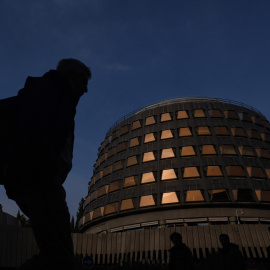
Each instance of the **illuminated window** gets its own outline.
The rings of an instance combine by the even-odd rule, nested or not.
[[[127,146],[128,146],[128,142],[123,142],[119,144],[118,144],[116,148],[116,153],[122,152],[122,151],[126,150]]]
[[[219,146],[221,154],[226,155],[235,155],[237,154],[235,149],[234,145],[223,145]]]
[[[111,165],[106,167],[103,169],[103,175],[105,176],[113,172],[112,171],[113,166]]]
[[[203,136],[207,135],[211,135],[211,133],[209,129],[209,127],[205,126],[200,126],[202,127],[197,127],[196,131],[197,129],[197,134]]]
[[[246,134],[243,128],[237,127],[233,127],[232,129],[231,127],[231,131],[233,135],[233,136],[238,137],[246,137]]]
[[[173,135],[171,130],[163,130],[161,133],[161,139],[166,139],[173,138]]]
[[[266,173],[268,177],[269,179],[270,177],[270,169],[265,169]]]
[[[93,219],[95,219],[103,216],[104,212],[104,207],[100,207],[96,209],[95,208],[93,215]]]
[[[225,117],[229,119],[238,119],[238,116],[236,112],[231,110],[226,110],[228,111],[224,111]]]
[[[166,170],[162,170],[162,173],[161,180],[164,180],[177,179],[176,173],[174,169],[164,169]]]
[[[125,160],[121,160],[113,164],[113,170],[114,172],[119,170],[123,169]]]
[[[126,164],[127,167],[132,166],[138,164],[137,156],[130,156],[132,157],[128,157],[127,162],[127,166]]]
[[[162,199],[161,204],[165,204],[178,203],[179,201],[178,196],[177,198],[176,192],[169,192],[167,193],[163,193],[162,195]]]
[[[138,176],[129,176],[131,177],[126,177],[124,180],[124,188],[133,186],[137,185],[138,181]]]
[[[98,191],[98,197],[100,197],[108,193],[109,185],[105,185],[105,186],[100,187]]]
[[[239,151],[241,155],[246,156],[255,156],[255,154],[252,147],[246,146],[238,146]]]
[[[250,177],[259,178],[266,178],[264,174],[263,169],[259,167],[246,167],[248,174]]]
[[[193,202],[204,201],[204,198],[201,191],[199,190],[188,190],[190,191],[186,191],[186,197],[185,201],[188,202]]]
[[[156,122],[155,117],[153,116],[149,116],[151,117],[147,117],[145,123],[146,126],[149,125],[155,124]]]
[[[150,134],[145,134],[144,143],[146,143],[151,142],[156,140],[155,135],[154,133],[148,133]]]
[[[255,191],[257,196],[257,197],[259,201],[266,202],[270,202],[270,191],[266,190],[257,190]]]
[[[113,132],[112,135],[112,140],[113,140],[119,137],[120,133],[120,130],[117,130]]]
[[[132,209],[136,207],[136,198],[130,198],[132,199],[128,199],[122,200],[120,211],[121,209],[121,211],[126,210]]]
[[[188,119],[189,117],[187,111],[183,110],[179,111],[177,113],[177,119]]]
[[[123,126],[120,130],[120,135],[123,135],[129,132],[129,125],[127,125]]]
[[[183,178],[193,178],[200,177],[200,175],[198,171],[197,167],[186,167],[185,169],[184,167]]]
[[[91,221],[93,219],[93,215],[94,211],[90,211],[89,213],[89,217]]]
[[[249,138],[256,139],[260,140],[261,138],[260,133],[256,130],[255,130],[249,129],[251,130],[247,130],[248,136]]]
[[[121,187],[121,181],[119,180],[117,181],[111,182],[109,186],[109,192],[112,192],[120,189]]]
[[[100,164],[106,160],[107,160],[108,153],[106,153],[102,155],[99,160],[99,164]]]
[[[216,177],[223,176],[223,174],[220,168],[220,166],[207,166],[203,169],[205,169],[206,175],[206,176],[211,177]]]
[[[235,200],[237,201],[248,202],[252,201],[253,203],[254,199],[252,195],[251,190],[247,189],[239,189],[237,190],[232,190],[233,195]]]
[[[208,112],[210,116],[210,117],[215,118],[222,118],[222,116],[221,111],[217,109],[212,109],[214,110],[209,110]]]
[[[192,156],[196,155],[196,153],[193,146],[184,146],[180,148],[180,155],[183,156]]]
[[[245,174],[243,168],[240,166],[226,166],[226,171],[228,176],[235,177],[245,177]]]
[[[257,148],[256,150],[258,157],[269,159],[270,159],[270,154],[269,150],[265,149]]]
[[[96,181],[100,180],[103,176],[103,171],[99,171],[95,176],[96,176]]]
[[[179,137],[183,137],[192,136],[192,135],[191,131],[189,127],[184,127],[186,128],[180,128],[179,131]]]
[[[119,203],[117,202],[113,202],[115,203],[107,204],[105,207],[105,211],[104,215],[106,215],[114,213],[118,211]]]
[[[163,149],[161,155],[161,159],[171,158],[175,157],[175,156],[174,152],[172,148],[167,148],[169,149]]]
[[[205,113],[203,109],[197,109],[193,111],[193,116],[196,118],[202,118],[206,117]]]
[[[140,128],[141,128],[141,124],[140,120],[136,120],[138,121],[134,121],[132,124],[132,130],[134,130]]]
[[[211,202],[218,202],[229,201],[229,196],[227,190],[223,189],[219,189],[217,190],[208,190],[209,197]]]
[[[140,204],[139,207],[140,207],[154,206],[155,205],[155,201],[153,195],[148,195],[144,196],[141,196],[140,200]]]
[[[220,136],[227,136],[229,135],[227,127],[223,127],[219,126],[220,127],[215,127],[213,128],[215,135]]]
[[[140,138],[138,137],[134,137],[136,138],[132,138],[130,141],[129,147],[131,148],[136,146],[140,145]]]
[[[147,173],[143,173],[142,176],[141,182],[142,184],[146,183],[155,182],[155,177],[153,172],[149,172]]]
[[[91,202],[96,199],[98,194],[98,190],[93,191],[95,192],[90,193],[90,200]]]
[[[238,113],[240,120],[250,122],[252,122],[251,118],[249,114],[244,112],[240,112],[242,113]]]
[[[169,113],[165,113],[161,114],[161,120],[159,121],[163,122],[172,120],[171,114]]]
[[[155,160],[155,157],[154,152],[146,152],[148,153],[144,153],[143,156],[143,162],[146,162]]]
[[[215,149],[214,145],[203,145],[200,147],[202,155],[213,155],[217,154]]]

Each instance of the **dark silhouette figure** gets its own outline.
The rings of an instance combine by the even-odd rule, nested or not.
[[[230,242],[230,237],[226,234],[221,234],[219,237],[220,242],[222,246],[222,250],[221,248],[218,255],[218,261],[217,270],[229,269],[232,270],[244,270],[245,268],[245,262],[242,254],[239,249],[238,245],[235,244]]]
[[[40,77],[28,77],[23,88],[17,94],[18,130],[15,141],[9,146],[5,164],[5,187],[8,197],[16,202],[25,215],[29,218],[40,253],[22,265],[20,269],[74,269],[75,263],[70,227],[70,214],[65,199],[65,191],[62,186],[72,166],[74,134],[74,120],[76,112],[76,107],[80,98],[87,90],[88,81],[91,77],[90,69],[81,62],[74,59],[62,59],[55,70],[51,70]]]
[[[169,270],[178,270],[182,269],[185,270],[189,270],[193,269],[194,263],[192,253],[189,247],[182,243],[182,237],[180,233],[175,232],[170,235],[170,239],[172,242],[174,246],[169,250],[170,255],[169,256]]]

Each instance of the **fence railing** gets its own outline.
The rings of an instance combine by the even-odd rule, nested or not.
[[[228,234],[232,242],[237,244],[245,257],[249,258],[251,257],[261,259],[267,258],[267,248],[270,244],[270,236],[268,230],[268,225],[240,224],[238,225],[218,225],[163,228],[132,231],[102,234],[73,234],[74,252],[77,256],[83,257],[90,254],[93,258],[95,264],[115,264],[128,261],[132,262],[153,261],[158,261],[161,263],[168,263],[168,251],[172,245],[169,237],[172,232],[176,231],[182,234],[183,240],[191,249],[195,258],[205,258],[210,254],[216,253],[221,246],[217,237],[222,233]],[[0,267],[16,267],[38,252],[37,246],[31,229],[0,224]]]

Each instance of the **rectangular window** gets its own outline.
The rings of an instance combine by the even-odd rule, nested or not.
[[[147,173],[143,173],[142,175],[141,184],[149,183],[151,182],[155,182],[155,176],[153,172],[149,172]]]
[[[184,127],[186,128],[180,128],[179,131],[179,137],[183,137],[192,136],[192,133],[189,127]]]
[[[193,116],[196,118],[202,118],[206,117],[205,113],[203,109],[197,109],[193,111]]]
[[[258,157],[269,159],[270,159],[270,154],[269,150],[265,149],[257,148],[256,150]]]
[[[95,208],[93,215],[93,219],[95,219],[103,216],[104,212],[104,207],[100,207],[96,209]]]
[[[124,164],[125,160],[121,160],[116,162],[113,164],[113,170],[114,172],[120,170],[124,168]]]
[[[153,195],[148,195],[144,196],[141,196],[140,200],[140,204],[139,207],[140,207],[154,206],[155,205],[155,201]]]
[[[238,116],[236,112],[231,110],[226,110],[228,111],[224,111],[225,117],[228,119],[238,119]]]
[[[246,137],[246,134],[243,128],[239,127],[235,127],[231,128],[232,135],[236,137]]]
[[[200,177],[200,175],[198,171],[197,167],[185,167],[183,170],[183,178],[195,178]]]
[[[232,190],[234,197],[234,198],[236,201],[249,202],[253,202],[254,200],[254,199],[251,193],[251,190],[247,189],[240,189],[236,190]]]
[[[220,127],[215,127],[213,128],[215,135],[220,136],[228,136],[229,134],[227,127],[223,127],[219,126]]]
[[[154,161],[155,159],[155,157],[154,152],[147,152],[143,154],[143,162],[145,162]]]
[[[103,215],[106,215],[114,213],[118,211],[119,203],[117,202],[113,202],[115,203],[107,204],[105,207],[105,214]]]
[[[123,142],[119,144],[118,144],[116,148],[116,153],[122,152],[122,151],[126,150],[128,146],[128,142]]]
[[[112,173],[113,166],[112,165],[105,167],[103,170],[103,175],[105,176]]]
[[[138,121],[134,121],[132,124],[132,130],[134,130],[140,128],[141,128],[141,124],[140,120],[136,120]]]
[[[186,191],[186,197],[185,201],[188,202],[195,202],[204,201],[204,198],[201,191],[199,190],[188,190],[190,191]]]
[[[238,146],[239,151],[241,155],[246,156],[255,156],[255,154],[253,148],[248,146]]]
[[[217,154],[215,149],[214,145],[202,145],[200,148],[202,156],[203,155],[213,155]]]
[[[166,170],[162,170],[161,180],[166,180],[177,179],[177,177],[176,173],[174,169],[164,169]]]
[[[161,204],[165,204],[178,203],[179,201],[178,196],[177,198],[176,192],[169,192],[167,193],[163,193],[162,195],[162,199]]]
[[[120,130],[120,135],[123,135],[129,132],[129,125],[127,125],[123,126]]]
[[[216,190],[208,190],[209,197],[211,202],[224,202],[222,201],[226,202],[230,200],[229,198],[229,194],[228,194],[227,190],[223,189],[218,189]]]
[[[120,210],[122,211],[126,210],[133,209],[136,207],[136,198],[132,198],[123,200],[122,199],[121,206]]]
[[[140,139],[142,138],[138,137],[134,137],[136,138],[132,138],[130,141],[129,147],[131,147],[129,148],[135,147],[140,145]]]
[[[206,176],[211,177],[218,177],[223,176],[223,174],[221,170],[220,166],[208,166],[204,167],[206,175]]]
[[[162,116],[161,117],[160,121],[163,122],[172,120],[171,114],[169,113],[164,113],[160,115]]]
[[[243,168],[240,166],[228,166],[224,167],[226,168],[227,175],[233,177],[245,177],[245,174]]]
[[[124,188],[125,188],[137,185],[138,183],[138,176],[129,176],[131,177],[126,177],[124,180]]]
[[[250,122],[252,122],[251,118],[249,114],[245,112],[240,112],[242,113],[238,113],[238,115],[240,119],[240,120]]]
[[[258,167],[246,167],[248,173],[250,177],[259,178],[266,178],[265,174],[264,173],[262,168]]]
[[[105,186],[100,187],[98,191],[98,197],[100,197],[108,193],[109,185],[105,185]]]
[[[203,136],[210,135],[211,135],[211,133],[209,129],[209,127],[205,126],[200,126],[202,127],[197,127],[196,131],[197,129],[197,135]]]
[[[270,134],[266,133],[260,133],[261,138],[263,141],[270,142]]]
[[[152,142],[156,140],[155,135],[154,133],[147,133],[149,134],[145,134],[144,143]]]
[[[117,181],[111,182],[109,186],[109,192],[113,192],[119,190],[121,187],[121,181],[119,180]]]
[[[261,140],[261,138],[260,133],[256,130],[255,130],[249,129],[251,130],[247,130],[248,136],[250,138],[254,139]]]
[[[138,164],[138,160],[137,156],[130,156],[132,157],[128,157],[127,162],[127,166],[126,164],[127,167],[132,166]]]
[[[155,124],[156,122],[156,120],[154,116],[149,116],[151,117],[147,117],[145,121],[145,126]]]
[[[196,154],[196,153],[193,146],[184,146],[180,148],[180,156],[185,156],[183,157],[188,156],[195,156]]]
[[[161,159],[171,158],[175,157],[175,156],[174,152],[172,148],[167,148],[169,149],[163,149],[161,153]]]
[[[173,136],[172,130],[163,130],[161,133],[161,140],[165,139],[169,139],[174,137]]]
[[[177,114],[177,119],[188,119],[189,117],[188,112],[185,110],[180,110],[182,111],[178,111]]]
[[[116,147],[114,147],[110,149],[108,151],[108,158],[116,154]]]
[[[209,110],[208,112],[210,116],[210,117],[215,118],[222,118],[222,115],[220,110],[216,109],[211,109],[213,110]]]
[[[237,155],[234,145],[223,145],[219,146],[221,154],[226,155]]]
[[[270,202],[270,191],[266,190],[257,190],[255,191],[257,196],[257,197],[259,201],[266,202]]]

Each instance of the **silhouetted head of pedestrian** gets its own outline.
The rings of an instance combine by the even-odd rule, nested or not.
[[[75,96],[80,97],[85,93],[88,91],[87,86],[88,82],[91,78],[91,72],[89,67],[88,67],[80,61],[75,59],[70,58],[68,59],[64,59],[60,60],[58,64],[56,69],[67,79],[72,89]]]
[[[175,246],[178,246],[182,244],[182,238],[181,234],[180,234],[176,232],[175,232],[170,235],[170,239]]]
[[[230,239],[228,235],[226,234],[220,234],[219,239],[222,246],[225,247],[229,245],[230,243]]]

